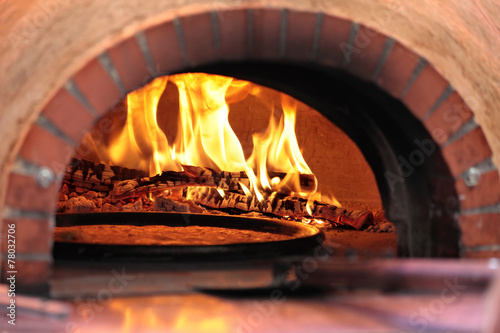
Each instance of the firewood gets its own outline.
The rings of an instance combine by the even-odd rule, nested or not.
[[[156,193],[175,188],[183,188],[189,186],[196,186],[211,187],[233,192],[244,193],[240,185],[250,188],[250,180],[245,172],[238,172],[216,171],[207,168],[190,166],[183,166],[185,171],[180,172],[172,171],[165,171],[161,174],[156,176],[133,180],[127,180],[116,183],[113,189],[110,193],[113,199],[120,200],[135,198],[148,193]],[[299,176],[302,192],[313,191],[316,187],[316,179],[314,175],[306,174],[300,174]],[[269,172],[269,178],[278,177],[280,180],[286,177],[287,173]]]
[[[245,212],[258,212],[281,217],[288,217],[298,219],[308,218],[317,219],[323,219],[338,224],[350,226],[358,230],[368,225],[373,224],[374,219],[373,215],[370,211],[362,210],[351,210],[324,203],[314,201],[311,208],[312,215],[307,211],[307,199],[297,198],[293,197],[281,198],[275,196],[271,196],[260,201],[254,196],[249,196],[231,192],[225,191],[223,197],[216,189],[205,187],[186,187],[184,194],[185,197],[197,204],[214,209],[234,209]]]
[[[117,166],[111,166],[107,164],[78,159],[73,158],[68,166],[63,179],[63,184],[65,184],[73,189],[78,188],[96,191],[99,192],[109,192],[114,188],[114,184],[120,181],[131,179],[138,179],[146,177],[147,175],[146,171],[125,168]]]
[[[131,169],[83,160],[73,159],[63,179],[63,183],[82,193],[87,190],[110,193],[114,200],[123,200],[137,198],[145,194],[162,192],[169,189],[180,188],[188,186],[199,186],[219,188],[227,191],[243,193],[241,185],[250,188],[250,180],[244,171],[238,172],[216,171],[208,168],[183,165],[184,171],[179,172],[173,171],[165,171],[156,176],[148,177],[145,171]],[[316,187],[316,177],[311,174],[298,174],[302,192],[312,192]],[[270,179],[277,177],[282,180],[288,175],[281,172],[268,172]]]
[[[316,202],[312,205],[312,215],[306,210],[307,200],[301,198],[289,197],[287,192],[279,194],[265,193],[264,199],[259,201],[257,197],[244,195],[241,184],[250,188],[250,180],[245,172],[215,171],[207,168],[191,166],[183,166],[184,171],[180,172],[172,171],[167,171],[155,176],[147,177],[145,171],[131,169],[83,160],[73,159],[66,172],[63,183],[75,192],[82,193],[86,191],[93,191],[108,194],[112,202],[140,198],[149,193],[156,194],[167,190],[174,191],[184,191],[184,197],[193,201],[197,204],[214,209],[235,209],[245,212],[258,212],[282,217],[301,218],[317,218],[359,229],[373,223],[374,218],[371,212],[363,210],[348,210],[332,205]],[[300,174],[299,178],[302,191],[314,190],[317,184],[314,175]],[[269,172],[270,179],[277,177],[281,180],[286,177],[286,173]],[[217,191],[223,189],[224,197]]]

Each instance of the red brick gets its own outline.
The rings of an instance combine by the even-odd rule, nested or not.
[[[16,294],[32,294],[43,295],[48,294],[49,288],[49,281],[51,274],[51,262],[48,260],[43,261],[25,260],[16,258],[16,267],[17,272],[16,277]],[[7,283],[6,278],[9,274],[7,273],[8,269],[5,264],[2,268],[2,280]]]
[[[461,254],[463,258],[476,259],[481,259],[496,258],[500,258],[500,250],[488,250],[484,251],[465,251]]]
[[[217,17],[219,29],[220,57],[226,60],[240,60],[246,58],[247,46],[247,10],[237,10],[233,11],[219,11]]]
[[[318,61],[323,64],[334,67],[339,67],[342,63],[344,56],[343,49],[345,52],[345,47],[348,41],[351,27],[351,21],[325,15],[322,22],[320,40],[319,39]]]
[[[396,98],[400,97],[405,87],[418,63],[420,59],[419,56],[400,44],[396,42],[393,47],[379,76],[376,80],[377,84],[383,89]]]
[[[155,65],[155,71],[164,74],[179,70],[185,67],[185,66],[178,40],[173,23],[171,21],[152,28],[146,31],[146,36],[153,61]]]
[[[56,210],[57,195],[60,185],[58,182],[54,182],[46,189],[40,187],[33,176],[22,175],[13,173],[10,174],[7,188],[6,203],[8,206],[24,210],[52,213]]]
[[[459,222],[462,234],[462,243],[467,247],[471,247],[493,245],[500,244],[500,214],[483,214],[481,215],[463,215],[459,217]]]
[[[462,209],[472,209],[495,204],[500,202],[500,181],[498,171],[494,170],[481,175],[481,177],[477,185],[473,187],[468,187],[462,178],[456,181],[456,187],[459,197]]]
[[[17,254],[50,254],[51,252],[53,235],[52,237],[52,221],[49,219],[45,220],[23,219],[3,219],[2,234],[6,236],[2,241],[2,253],[8,253],[7,232],[10,225],[15,224],[15,233],[13,234],[15,238],[15,249]]]
[[[65,89],[60,89],[52,99],[45,107],[42,113],[47,118],[65,134],[76,142],[79,142],[85,133],[90,127],[96,119],[92,116],[88,110]]]
[[[101,65],[97,59],[93,59],[73,77],[73,80],[81,92],[96,111],[100,114],[104,114],[114,106],[122,97],[118,88],[112,79]]]
[[[422,71],[418,77],[413,83],[403,98],[403,101],[417,118],[422,119],[428,112],[442,94],[448,85],[448,83],[432,66],[427,65]]]
[[[370,80],[382,54],[385,42],[387,37],[372,30],[366,27],[361,26],[354,40],[353,45],[355,49],[360,51],[351,53],[351,61],[348,63],[347,70],[353,74],[365,80]]]
[[[448,141],[449,137],[456,133],[457,130],[463,126],[466,122],[470,120],[473,114],[459,95],[455,92],[450,95],[447,100],[442,103],[430,116],[429,118],[424,121],[424,124],[435,141],[441,145]]]
[[[286,57],[290,59],[297,60],[308,61],[311,59],[316,23],[316,13],[296,12],[289,12],[288,17],[288,22],[286,38]]]
[[[120,76],[122,82],[127,92],[132,91],[144,85],[151,77],[145,58],[135,38],[129,38],[109,50],[108,53],[112,61]]]
[[[65,167],[74,153],[74,148],[73,146],[45,130],[38,125],[34,124],[29,131],[20,150],[20,155],[25,159],[41,166],[46,166],[57,172],[65,169]]]
[[[483,161],[492,155],[491,150],[480,127],[478,127],[460,138],[454,141],[442,150],[445,159],[453,176],[458,176],[471,167]]]
[[[210,13],[204,13],[202,14],[185,17],[181,19],[188,60],[189,64],[193,67],[215,60],[217,56],[214,41],[213,28]]]
[[[279,58],[280,36],[281,10],[261,9],[257,9],[253,11],[253,57],[260,59],[275,59]]]

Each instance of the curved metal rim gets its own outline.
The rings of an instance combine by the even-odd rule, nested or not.
[[[324,234],[316,227],[288,221],[260,219],[253,218],[215,215],[168,213],[147,212],[135,213],[116,212],[115,213],[56,214],[56,226],[95,225],[157,225],[180,226],[208,226],[247,230],[263,231],[283,234],[294,237],[292,239],[266,242],[239,243],[218,245],[182,245],[170,246],[148,245],[116,245],[64,242],[55,242],[53,251],[55,259],[87,260],[104,260],[151,261],[202,260],[216,261],[234,259],[249,259],[277,257],[285,255],[301,255],[310,253],[324,241]]]

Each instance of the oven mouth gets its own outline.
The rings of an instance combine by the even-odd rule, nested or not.
[[[374,223],[374,213],[369,209],[344,208],[328,195],[332,182],[320,190],[324,176],[316,178],[301,153],[317,148],[315,141],[305,145],[304,132],[312,134],[305,126],[297,137],[296,120],[329,123],[320,113],[283,92],[231,77],[197,72],[175,74],[160,77],[131,93],[96,124],[83,140],[63,178],[56,217],[53,257],[57,260],[97,261],[144,261],[148,262],[245,260],[261,258],[279,258],[290,255],[310,255],[325,239],[324,232],[339,227],[363,230]],[[116,125],[118,118],[118,125],[101,139],[92,136],[104,120]],[[377,251],[394,254],[394,233],[390,232],[390,245],[379,239]],[[246,122],[249,118],[241,115],[241,106],[249,108],[260,121],[255,124]],[[364,191],[378,193],[375,183],[366,164],[365,175],[371,182]],[[221,132],[225,140],[216,141],[217,149],[207,149],[208,141]],[[314,167],[323,169],[333,157],[322,152],[321,159]],[[227,238],[219,242],[208,232],[214,227]],[[241,154],[234,156],[226,148],[241,145]],[[391,226],[386,231],[395,231],[379,209],[379,221]],[[251,231],[252,235],[232,241],[238,234]],[[207,239],[195,239],[196,233],[208,233]],[[213,118],[223,124],[222,131],[213,124]],[[249,128],[248,133],[242,131],[239,121]],[[209,122],[213,125],[207,130],[204,122]],[[175,235],[187,241],[174,241]],[[221,85],[226,95],[219,96]],[[221,159],[221,151],[230,158]],[[196,150],[192,148],[191,142],[197,142]],[[343,141],[348,139],[339,129]],[[186,210],[192,214],[174,213]],[[362,157],[357,162],[367,164]],[[350,140],[349,147],[357,149]],[[86,144],[93,148],[84,150]]]
[[[459,233],[454,217],[459,205],[454,190],[446,197],[436,194],[443,190],[428,180],[435,178],[453,179],[444,161],[442,154],[421,123],[410,113],[402,102],[390,96],[372,83],[358,79],[343,71],[310,64],[255,62],[247,61],[242,63],[230,63],[214,64],[195,68],[190,71],[179,73],[205,73],[226,76],[244,80],[277,90],[293,97],[320,112],[353,140],[365,157],[375,176],[387,219],[396,225],[397,245],[397,254],[401,257],[457,257],[459,252]],[[407,159],[415,152],[422,152],[421,142],[433,144],[433,151],[409,174],[403,174],[401,159]]]
[[[97,261],[133,261],[164,262],[184,260],[195,261],[245,260],[260,258],[278,258],[289,255],[309,255],[326,240],[324,233],[341,226],[359,230],[365,229],[373,223],[374,215],[370,209],[354,210],[315,200],[309,193],[315,194],[320,180],[313,174],[304,169],[305,173],[298,173],[296,153],[302,154],[303,146],[287,146],[285,161],[291,162],[292,169],[273,169],[281,166],[270,158],[268,147],[266,169],[262,172],[260,167],[248,164],[245,172],[234,172],[242,170],[225,170],[216,163],[223,171],[204,166],[205,160],[199,159],[199,163],[183,162],[181,171],[166,171],[179,166],[173,164],[180,155],[183,159],[183,151],[176,151],[180,130],[184,129],[183,109],[181,103],[181,87],[188,86],[195,92],[198,80],[203,79],[202,84],[215,83],[229,79],[234,81],[236,86],[229,95],[235,103],[245,100],[238,89],[249,84],[252,88],[243,94],[259,101],[266,99],[267,103],[251,105],[265,115],[267,111],[271,115],[266,130],[256,126],[257,134],[252,132],[253,146],[252,154],[245,153],[246,163],[255,163],[254,153],[260,153],[259,144],[272,145],[283,140],[297,141],[297,133],[293,129],[293,140],[285,136],[287,113],[302,113],[302,121],[329,122],[320,113],[307,105],[289,101],[284,91],[272,89],[274,85],[259,85],[252,81],[241,81],[231,75],[222,76],[206,74],[210,71],[196,71],[157,78],[149,84],[129,94],[126,100],[118,104],[117,108],[109,112],[111,122],[118,117],[116,113],[126,111],[123,127],[117,126],[120,134],[97,142],[90,135],[85,138],[97,148],[86,155],[78,153],[68,167],[63,182],[58,209],[69,213],[57,213],[53,256],[55,260]],[[149,170],[142,165],[137,164],[137,159],[130,160],[114,159],[110,152],[118,146],[122,149],[123,143],[139,139],[121,134],[136,130],[148,138],[146,134],[152,132],[151,127],[143,134],[143,127],[132,121],[138,121],[133,112],[137,111],[145,115],[150,111],[147,94],[159,92],[153,88],[163,86],[157,101],[154,118],[158,127],[153,127],[153,131],[161,131],[165,136],[163,147],[173,150],[172,160],[167,159],[168,163],[158,167],[162,159],[145,165],[154,168]],[[168,228],[179,227],[188,234],[201,231],[188,231],[195,226],[230,230],[259,232],[284,236],[289,238],[264,241],[253,240],[220,244],[201,244],[170,242],[153,241],[146,244],[139,243],[147,236],[139,234],[136,227],[149,234],[156,232],[157,239],[169,234]],[[195,188],[209,189],[207,203],[195,201],[189,203],[190,210],[194,203],[204,210],[206,214],[154,213],[148,210],[158,211],[165,207],[156,204],[165,200],[179,200],[180,205],[192,200],[189,196],[189,183]],[[358,243],[355,250],[369,256],[394,255],[394,232],[389,232],[386,236],[391,236],[390,242],[384,244],[380,234],[372,234],[377,240],[377,249],[366,249]],[[227,204],[228,208],[210,206],[210,201],[222,202],[232,195],[245,197],[236,199],[236,204],[245,203],[249,207],[248,211]],[[67,205],[75,203],[76,199],[84,201],[100,200],[96,210],[86,213]],[[133,207],[126,207],[128,212],[109,213],[110,205],[133,206],[140,201],[140,213],[129,212]],[[178,127],[172,129],[161,122],[161,111],[168,115],[167,120],[174,123],[177,116]],[[358,237],[347,230],[344,235],[336,235],[337,239],[344,238],[346,243]],[[264,173],[270,182],[279,179],[269,188],[260,187]],[[179,107],[179,115],[166,108],[163,100],[167,100],[173,108]],[[245,140],[240,131],[234,129],[243,149]],[[176,100],[164,97],[176,90],[180,97]],[[315,162],[319,166],[331,160],[333,156],[325,155],[323,161]],[[383,216],[383,211],[380,216],[389,227],[386,231],[394,231],[393,227]],[[263,199],[258,199],[259,188],[265,190]],[[372,179],[372,183],[367,191],[378,191]],[[209,162],[217,161],[218,156],[209,155]],[[121,186],[127,188],[134,182],[132,190],[121,190]],[[89,161],[84,156],[91,156],[93,151],[98,152]],[[256,184],[251,182],[251,175],[259,180]],[[116,242],[112,235],[120,236],[121,242]],[[203,90],[194,95],[193,99],[204,94]],[[240,116],[240,108],[230,111]],[[287,181],[288,176],[300,175],[300,179],[291,178]],[[253,214],[253,218],[246,218],[240,214]],[[145,154],[140,162],[149,161]],[[174,82],[176,89],[169,87],[170,82]],[[108,235],[102,240],[98,240],[103,233]],[[243,186],[245,176],[250,183]],[[152,231],[155,226],[165,229]],[[268,111],[269,103],[276,103]],[[276,123],[276,116],[280,114],[280,121]],[[305,150],[316,147],[309,144]],[[349,141],[352,148],[356,149],[355,144]],[[130,237],[121,238],[128,232]],[[247,127],[255,129],[255,124]],[[266,221],[265,217],[275,217]],[[358,162],[367,164],[363,159]],[[273,128],[269,137],[269,128]],[[133,152],[126,151],[135,157]],[[197,109],[187,109],[193,112]]]

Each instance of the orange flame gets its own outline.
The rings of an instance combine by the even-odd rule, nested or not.
[[[253,152],[246,161],[241,144],[229,123],[229,103],[241,100],[250,94],[258,94],[260,90],[249,82],[222,76],[199,73],[189,73],[160,77],[149,84],[127,95],[127,117],[125,125],[119,134],[112,139],[107,148],[107,163],[138,169],[148,170],[152,176],[168,170],[183,171],[182,165],[192,165],[227,171],[245,171],[250,179],[251,189],[242,186],[244,193],[256,195],[259,200],[283,189],[291,194],[304,197],[309,197],[316,192],[316,188],[305,191],[301,190],[299,174],[312,174],[300,151],[295,132],[297,101],[285,94],[281,94],[281,107],[283,111],[278,121],[273,114],[264,133],[253,133]],[[171,145],[157,121],[159,102],[168,84],[173,84],[177,87],[179,107],[177,129],[175,139]],[[286,172],[286,176],[283,180],[277,177],[270,179],[268,171]],[[98,149],[101,157],[103,149]]]
[[[159,128],[156,120],[157,106],[160,98],[163,93],[169,77],[162,77],[155,80],[146,86],[135,91],[127,95],[127,121],[119,136],[115,139],[108,149],[109,158],[112,164],[125,166],[138,169],[147,170],[152,174],[157,174],[164,170],[168,170],[181,171],[182,169],[172,159],[172,150],[163,131]]]
[[[233,171],[245,169],[245,161],[243,151],[239,142],[229,123],[228,117],[229,113],[229,107],[225,100],[225,94],[231,83],[231,78],[213,75],[188,73],[171,77],[179,89],[180,113],[179,124],[180,132],[177,136],[175,144],[176,149],[175,156],[183,165],[193,165],[210,167],[221,170]]]

